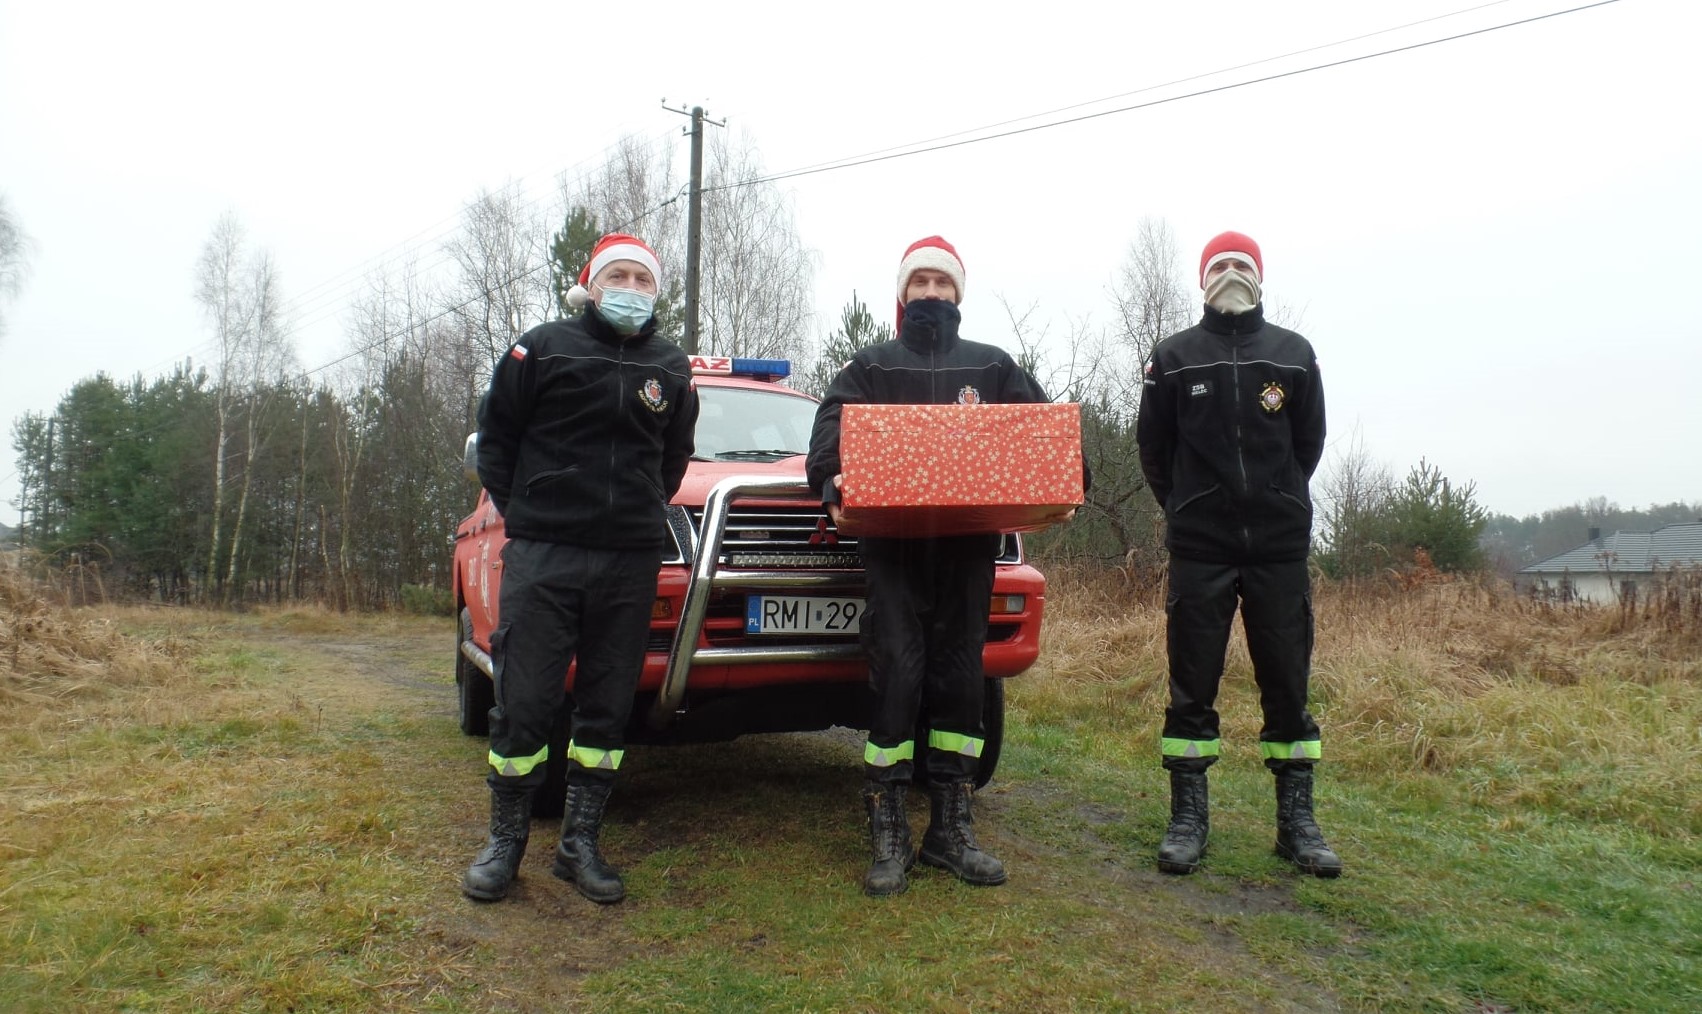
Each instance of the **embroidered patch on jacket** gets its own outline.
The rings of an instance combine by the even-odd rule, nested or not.
[[[1269,381],[1264,384],[1259,396],[1260,405],[1267,413],[1273,413],[1281,409],[1285,402],[1286,394],[1278,381]]]
[[[957,403],[964,405],[976,405],[981,404],[981,397],[978,391],[974,386],[966,385],[959,390],[957,397]]]
[[[528,349],[522,345],[517,344],[511,348],[509,355],[518,360],[523,361],[528,353]]]
[[[1210,383],[1202,380],[1194,383],[1190,386],[1189,393],[1190,397],[1202,397],[1210,394]]]
[[[663,396],[663,387],[659,381],[653,378],[646,380],[638,393],[639,398],[651,411],[659,413],[667,409],[668,403]]]

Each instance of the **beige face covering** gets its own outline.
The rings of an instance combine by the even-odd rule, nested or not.
[[[1208,278],[1204,294],[1205,303],[1220,312],[1230,314],[1244,313],[1258,305],[1261,297],[1261,289],[1258,280],[1249,273],[1231,268]]]

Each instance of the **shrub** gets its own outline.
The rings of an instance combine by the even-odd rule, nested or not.
[[[452,590],[404,583],[401,587],[400,602],[402,611],[414,615],[431,615],[450,616],[454,615],[454,596]]]

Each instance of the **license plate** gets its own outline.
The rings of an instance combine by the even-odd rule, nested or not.
[[[746,632],[750,634],[789,634],[856,635],[859,630],[859,621],[864,609],[864,600],[860,598],[835,598],[804,596],[752,595],[747,596]]]

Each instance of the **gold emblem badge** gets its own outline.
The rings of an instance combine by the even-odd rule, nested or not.
[[[656,379],[652,378],[646,380],[638,392],[639,399],[652,411],[659,413],[666,410],[669,402],[664,398],[664,390],[661,384]]]
[[[1261,407],[1270,414],[1278,411],[1284,406],[1286,395],[1279,382],[1269,381],[1264,384],[1259,396]]]

